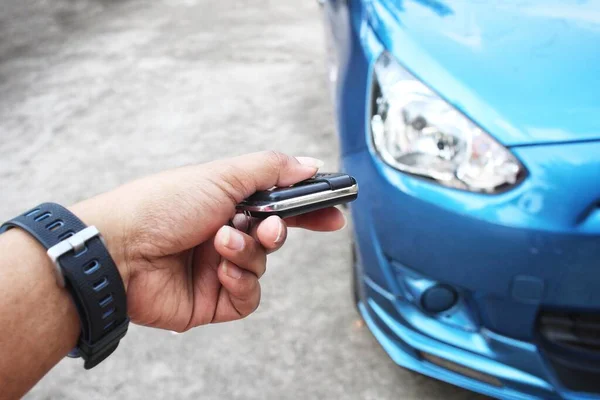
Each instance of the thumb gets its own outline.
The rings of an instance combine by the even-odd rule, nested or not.
[[[324,163],[320,160],[310,157],[294,157],[275,151],[266,151],[213,162],[200,167],[206,167],[206,171],[212,175],[212,180],[224,190],[235,204],[240,202],[257,191],[269,189],[275,186],[289,186],[313,176]]]

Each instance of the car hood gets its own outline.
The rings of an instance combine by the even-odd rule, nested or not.
[[[524,1],[514,2],[492,1],[388,0],[364,0],[368,21],[386,48],[409,70],[507,146],[591,140],[600,139],[600,4],[584,1]]]

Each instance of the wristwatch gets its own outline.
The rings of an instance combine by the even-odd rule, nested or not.
[[[18,227],[26,231],[45,247],[48,255],[55,267],[55,273],[58,285],[68,290],[76,306],[81,324],[81,333],[76,348],[69,353],[69,357],[83,357],[85,369],[90,369],[97,365],[115,351],[120,341],[126,334],[129,323],[125,288],[118,270],[96,226],[87,226],[69,210],[55,203],[44,203],[5,223],[0,226],[0,234],[12,228]]]

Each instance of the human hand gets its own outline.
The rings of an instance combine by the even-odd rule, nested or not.
[[[283,220],[275,216],[265,219],[245,233],[225,225],[235,215],[235,205],[256,191],[269,189],[274,186],[288,186],[313,176],[320,165],[319,160],[303,157],[295,158],[276,152],[262,152],[210,163],[171,170],[139,180],[73,206],[71,210],[89,225],[96,225],[102,233],[122,276],[127,292],[129,316],[134,323],[182,332],[203,324],[229,321],[244,318],[258,307],[261,293],[259,279],[265,272],[267,254],[280,248],[286,239],[288,226],[321,231],[334,231],[344,227],[345,219],[339,210],[330,208]],[[234,225],[243,231],[245,219],[235,218]]]

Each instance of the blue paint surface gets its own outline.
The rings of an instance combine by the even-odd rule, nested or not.
[[[511,2],[491,1],[394,0],[328,1],[324,6],[338,64],[334,90],[343,169],[357,178],[361,195],[351,206],[357,248],[360,310],[375,336],[398,364],[463,387],[500,398],[599,398],[595,395],[566,389],[541,350],[536,322],[541,309],[600,313],[600,3],[581,1],[550,2],[532,1]],[[391,53],[402,65],[512,151],[528,170],[525,180],[509,190],[492,196],[451,189],[427,180],[404,174],[384,163],[371,148],[369,135],[372,65],[384,49]],[[419,307],[418,294],[436,282],[453,286],[461,299],[450,311],[432,316]],[[422,351],[487,374],[501,381],[501,388],[452,372],[422,359]]]

